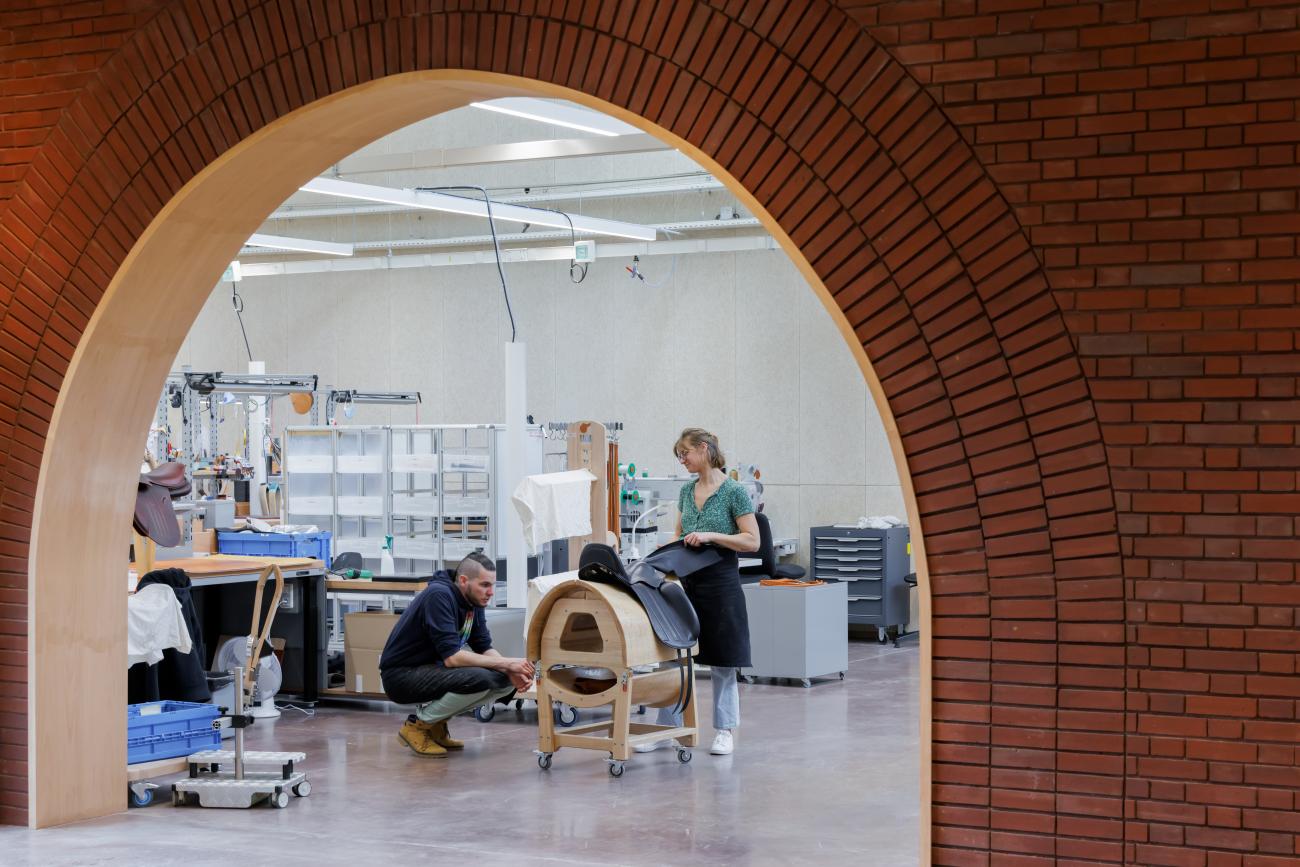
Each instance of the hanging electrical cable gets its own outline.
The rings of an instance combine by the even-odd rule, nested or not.
[[[237,281],[231,281],[232,293],[232,305],[235,311],[239,324],[248,355],[248,359],[251,363],[253,357],[242,316],[244,309],[244,302],[237,289]]]
[[[423,187],[414,188],[416,192],[476,191],[481,194],[485,203],[492,240],[496,264],[511,328],[511,343],[516,342],[516,325],[512,310],[508,288],[504,272],[499,244],[492,214],[492,202],[486,189],[478,186],[462,185],[455,186]]]
[[[587,275],[588,263],[579,263],[575,258],[571,258],[569,273],[571,281],[575,284],[581,284]],[[560,211],[547,208],[537,208],[537,210],[543,210],[563,216],[568,223],[570,231],[571,241],[571,246],[576,246],[576,234],[571,216],[567,213]]]

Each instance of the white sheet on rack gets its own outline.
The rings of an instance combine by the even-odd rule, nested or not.
[[[531,553],[535,554],[543,543],[553,540],[588,535],[592,532],[590,511],[592,483],[597,478],[586,468],[568,471],[525,476],[513,492],[512,499],[521,520],[524,536]]]
[[[190,653],[192,644],[181,606],[172,588],[163,583],[149,585],[128,597],[128,667],[141,661],[151,665],[161,660],[165,649],[176,648],[182,653]]]

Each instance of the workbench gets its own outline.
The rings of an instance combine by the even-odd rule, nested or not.
[[[425,589],[427,581],[386,581],[381,579],[356,579],[328,578],[324,583],[332,621],[335,632],[330,641],[330,650],[342,652],[344,647],[340,625],[343,621],[343,596],[353,601],[378,606],[378,610],[393,613],[405,608],[416,595]],[[521,609],[512,609],[501,606],[491,606],[486,609],[489,630],[498,626],[498,634],[493,635],[494,647],[505,656],[523,656]],[[388,701],[387,696],[381,693],[358,693],[342,687],[322,688],[321,695],[359,700],[371,700]],[[501,632],[499,627],[507,622],[518,634]]]
[[[284,677],[282,692],[298,696],[306,703],[317,702],[325,677],[325,564],[318,559],[215,554],[213,555],[155,561],[154,570],[174,568],[183,570],[190,577],[196,614],[202,627],[204,642],[209,655],[215,654],[220,636],[246,635],[251,615],[254,585],[262,569],[273,563],[279,565],[285,581],[285,591],[270,635],[285,640],[282,662]]]

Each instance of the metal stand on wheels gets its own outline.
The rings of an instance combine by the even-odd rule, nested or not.
[[[263,570],[258,580],[254,603],[253,624],[248,640],[248,669],[237,667],[234,671],[238,687],[234,691],[234,707],[227,716],[235,733],[234,750],[209,750],[188,756],[189,778],[172,784],[173,802],[176,806],[194,803],[204,807],[247,808],[265,800],[275,808],[285,808],[290,801],[289,792],[299,797],[307,797],[312,789],[304,773],[295,769],[295,763],[305,760],[305,754],[300,752],[244,751],[244,729],[255,722],[253,715],[245,713],[246,702],[251,701],[255,684],[253,674],[283,590],[283,579],[278,566],[273,564]],[[266,580],[273,572],[276,578],[276,589],[266,618],[259,631],[262,595]]]

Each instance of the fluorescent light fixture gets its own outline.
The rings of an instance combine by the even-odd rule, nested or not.
[[[533,98],[504,98],[485,102],[471,102],[472,107],[592,133],[603,136],[613,137],[641,133],[636,128],[604,115],[569,104]]]
[[[487,218],[487,207],[483,201],[465,197],[406,189],[396,189],[329,178],[318,177],[301,186],[302,191],[353,199]],[[571,214],[567,215],[552,211],[492,202],[492,218],[501,220],[564,229],[571,227],[576,233],[603,235],[646,241],[656,239],[656,230],[649,226]]]
[[[353,245],[347,244],[263,234],[254,234],[246,241],[246,246],[301,252],[340,256],[352,256],[354,251]]]

